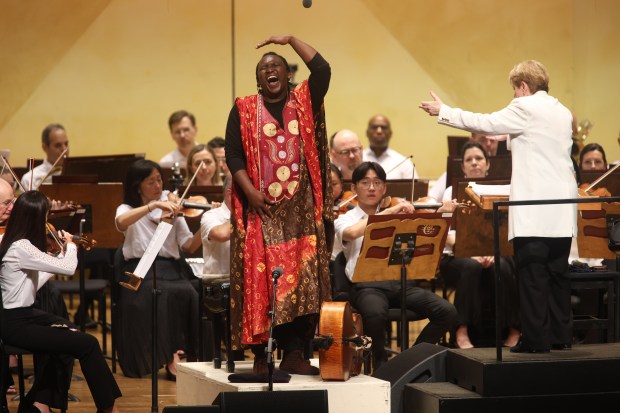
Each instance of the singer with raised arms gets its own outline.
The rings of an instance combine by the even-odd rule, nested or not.
[[[313,337],[322,301],[331,299],[329,261],[333,236],[333,219],[328,147],[326,136],[323,100],[329,86],[331,71],[329,64],[313,47],[290,35],[272,36],[258,44],[257,49],[269,45],[290,45],[310,70],[310,77],[292,89],[290,82],[292,74],[285,58],[273,52],[267,52],[259,59],[255,73],[259,93],[236,99],[227,123],[225,152],[228,166],[234,179],[232,199],[231,275],[231,312],[233,349],[250,346],[255,356],[254,372],[260,374],[268,373],[265,346],[268,340],[271,321],[268,313],[273,295],[272,271],[279,266],[283,270],[276,293],[273,335],[284,354],[279,369],[292,374],[318,375],[320,371],[303,358],[304,342]]]

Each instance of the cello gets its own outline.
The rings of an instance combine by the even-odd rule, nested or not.
[[[365,352],[369,351],[372,343],[371,338],[361,335],[363,329],[361,316],[353,312],[351,306],[348,302],[324,302],[321,307],[319,326],[319,361],[320,375],[323,380],[346,381],[352,376],[360,375],[362,361]]]

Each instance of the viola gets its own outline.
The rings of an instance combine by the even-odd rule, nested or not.
[[[334,214],[335,218],[343,214],[344,214],[350,210],[355,208],[358,203],[352,191],[344,191],[339,198],[334,200]]]
[[[63,251],[65,246],[63,241],[61,237],[59,237],[58,232],[54,226],[50,223],[46,223],[48,235],[47,244],[47,252],[50,254],[55,256],[59,254]],[[87,251],[91,250],[97,244],[96,240],[83,236],[73,235],[73,239],[75,243],[83,247]]]
[[[588,189],[592,185],[589,183],[584,183],[579,186],[578,190],[579,196],[587,197],[588,196],[606,197],[610,197],[611,193],[605,187],[601,187],[594,189]]]

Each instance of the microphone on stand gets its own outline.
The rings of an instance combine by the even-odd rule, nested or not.
[[[273,337],[273,327],[275,320],[276,298],[278,279],[283,275],[283,269],[280,267],[276,267],[272,272],[273,286],[273,290],[272,307],[268,314],[271,316],[271,323],[269,331],[269,335],[268,344],[266,350],[267,355],[268,377],[268,390],[271,391],[273,390],[273,373],[275,365],[273,357],[274,348],[276,345],[275,339]]]

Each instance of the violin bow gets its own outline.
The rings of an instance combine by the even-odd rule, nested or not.
[[[337,206],[337,208],[341,208],[342,207],[357,197],[357,194],[355,194],[340,202]],[[406,161],[413,158],[413,155],[408,155],[410,156],[406,157],[400,162],[392,168],[387,172],[386,171],[386,176]],[[413,176],[412,181],[413,183],[415,179]],[[413,196],[413,187],[412,189],[412,198]]]
[[[187,186],[186,187],[184,192],[178,201],[178,205],[182,205],[181,204],[183,200],[186,196],[188,192],[191,185],[192,184],[201,168],[203,167],[204,163],[202,160],[194,173]]]
[[[597,179],[588,187],[584,190],[584,192],[588,192],[589,191],[595,186],[599,183],[619,167],[620,167],[620,162],[606,172]]]
[[[45,181],[52,173],[56,167],[59,160],[64,158],[68,149],[67,147],[61,154],[52,165],[51,169],[48,172],[42,179],[40,184],[43,184]],[[32,186],[32,181],[31,183],[31,188]],[[31,179],[33,178],[31,175]]]
[[[21,182],[16,175],[14,171],[4,156],[2,156],[2,160],[5,168],[9,171],[13,178],[18,184],[22,192],[26,192],[24,187]],[[56,234],[52,231],[50,227],[46,224],[46,228],[50,234],[50,235],[60,248],[61,250],[63,249],[63,245],[58,238]]]

